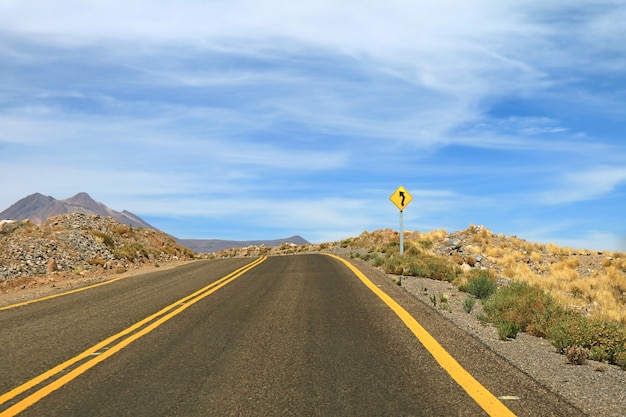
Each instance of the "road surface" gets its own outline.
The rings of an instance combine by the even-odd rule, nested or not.
[[[366,275],[330,255],[315,254],[263,258],[202,261],[167,270],[128,278],[86,290],[0,311],[0,417],[18,414],[25,416],[447,416],[575,416],[583,414],[537,383],[395,285],[382,274],[369,269]]]

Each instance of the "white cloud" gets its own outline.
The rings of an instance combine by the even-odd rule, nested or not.
[[[595,199],[599,198],[611,192],[621,185],[626,184],[626,168],[622,167],[596,167],[594,168],[586,168],[580,171],[572,171],[565,173],[561,179],[558,188],[547,191],[540,194],[539,201],[545,204],[564,204]]]

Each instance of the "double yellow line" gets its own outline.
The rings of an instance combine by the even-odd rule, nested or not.
[[[24,397],[0,413],[0,417],[14,416],[74,379],[99,363],[102,362],[133,342],[155,329],[199,301],[210,295],[266,260],[268,257],[262,257],[195,292],[171,304],[154,314],[95,345],[76,356],[47,371],[25,383],[4,394],[0,395],[0,406],[5,403],[37,387],[58,374],[64,372],[64,374]]]

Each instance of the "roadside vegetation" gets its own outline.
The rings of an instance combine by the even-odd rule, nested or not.
[[[526,242],[516,237],[496,236],[484,227],[470,226],[468,230],[451,235],[442,230],[428,233],[411,232],[404,235],[404,255],[399,254],[399,234],[390,230],[365,232],[358,237],[339,241],[339,246],[349,251],[351,257],[368,261],[390,274],[402,276],[416,276],[451,282],[470,296],[464,306],[465,311],[470,312],[476,300],[480,300],[484,306],[480,319],[495,325],[502,340],[516,337],[519,331],[550,340],[557,351],[565,355],[569,363],[580,364],[589,359],[617,365],[626,370],[626,255],[619,253],[601,253]],[[443,300],[432,299],[434,305]]]

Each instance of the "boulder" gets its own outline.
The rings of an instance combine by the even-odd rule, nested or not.
[[[12,232],[22,225],[19,221],[11,220],[0,220],[0,234],[8,234]]]
[[[58,267],[56,260],[53,258],[49,258],[47,262],[47,267],[46,269],[48,274],[52,273],[57,271]]]

